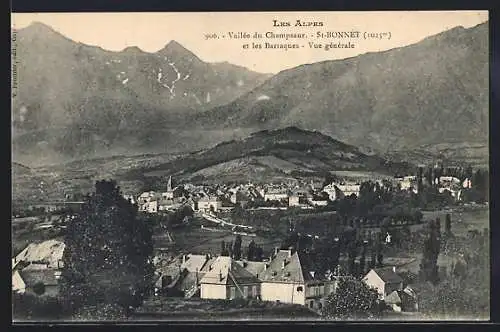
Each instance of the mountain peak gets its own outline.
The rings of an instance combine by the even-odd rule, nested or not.
[[[18,32],[24,35],[39,36],[55,36],[62,37],[65,39],[69,39],[63,35],[50,26],[40,22],[32,22],[31,24],[26,27],[19,29]]]
[[[172,40],[167,44],[161,50],[157,51],[157,54],[169,57],[179,58],[177,57],[196,59],[200,61],[196,55],[175,40]]]
[[[36,21],[34,22],[31,23],[31,24],[24,28],[22,29],[31,30],[43,31],[52,32],[56,32],[52,27],[46,24]]]

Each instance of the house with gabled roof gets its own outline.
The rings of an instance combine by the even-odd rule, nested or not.
[[[291,303],[305,305],[311,308],[317,309],[321,309],[322,305],[322,300],[334,291],[336,286],[336,280],[332,278],[328,278],[314,271],[311,263],[306,255],[293,250],[279,250],[265,268],[260,277],[261,281],[261,296],[263,301],[278,301],[284,303]]]
[[[385,300],[388,295],[395,291],[399,291],[403,290],[403,280],[396,272],[396,267],[385,267],[383,268],[375,268],[370,270],[365,276],[362,280],[369,286],[373,287],[378,291],[380,300]]]
[[[260,280],[245,269],[239,264],[232,260],[232,258],[227,256],[219,256],[207,266],[207,270],[200,282],[201,286],[200,297],[204,299],[225,299],[248,298],[256,298],[260,296]]]

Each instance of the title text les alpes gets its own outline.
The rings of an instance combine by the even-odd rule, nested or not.
[[[305,21],[298,19],[294,22],[288,21],[280,21],[276,19],[273,19],[273,27],[292,27],[290,26],[299,27],[320,27],[324,26],[324,23],[320,21]]]

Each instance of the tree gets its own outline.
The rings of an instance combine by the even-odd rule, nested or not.
[[[37,295],[41,295],[45,293],[45,284],[43,282],[39,281],[33,285],[33,290]]]
[[[264,255],[263,248],[260,246],[256,246],[255,249],[255,254],[254,261],[258,261],[259,262],[263,260]]]
[[[448,214],[446,214],[445,225],[445,230],[446,234],[450,235],[451,233],[451,216],[448,212]]]
[[[153,271],[151,260],[153,250],[151,226],[142,219],[137,218],[137,208],[121,196],[120,190],[114,181],[97,181],[95,187],[95,193],[87,196],[80,212],[68,224],[65,237],[65,248],[63,257],[64,267],[61,278],[61,293],[71,310],[77,310],[83,306],[104,306],[108,304],[116,304],[125,316],[130,313],[130,309],[141,305],[144,298],[151,291]]]
[[[326,318],[333,319],[346,319],[373,318],[379,316],[381,312],[381,306],[378,300],[378,294],[376,290],[370,287],[363,282],[353,277],[345,277],[341,279],[340,278],[337,290],[327,298],[326,304],[323,310],[323,314]]]
[[[232,254],[233,254],[233,258],[237,260],[240,260],[242,255],[241,251],[242,240],[241,235],[238,234],[236,237],[233,247]]]
[[[424,280],[434,282],[432,283],[437,283],[439,279],[438,272],[437,261],[440,250],[440,242],[439,231],[437,227],[437,219],[436,222],[430,221],[429,226],[427,239],[425,240],[423,248],[423,254],[422,261],[420,265],[420,270],[421,276]]]
[[[348,266],[349,274],[354,276],[357,275],[356,270],[356,265],[355,261],[357,254],[357,247],[355,242],[353,241],[351,241],[348,248]]]
[[[229,254],[229,250],[227,248],[226,244],[224,240],[222,240],[221,243],[221,256],[228,256]]]
[[[371,268],[375,268],[376,266],[376,248],[374,247],[372,247],[370,251],[370,260],[369,267]]]
[[[359,275],[364,277],[366,264],[366,259],[367,245],[365,244],[363,244],[363,246],[361,254],[359,270]]]
[[[254,261],[256,257],[256,245],[253,239],[252,239],[248,246],[247,257],[248,260],[250,261]]]

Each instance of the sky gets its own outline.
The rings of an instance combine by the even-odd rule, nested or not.
[[[171,40],[175,40],[194,53],[201,59],[208,62],[228,62],[246,67],[257,72],[273,73],[307,63],[346,58],[369,52],[382,51],[415,43],[427,37],[458,26],[471,27],[488,20],[488,11],[399,11],[377,12],[227,12],[141,13],[12,13],[11,24],[14,29],[21,29],[34,22],[45,23],[72,40],[86,44],[98,46],[111,51],[119,51],[129,46],[136,46],[147,52],[155,52],[161,49]],[[308,39],[300,41],[299,49],[243,49],[243,44],[255,42],[282,43],[295,43],[297,39],[288,41],[269,38],[259,40],[249,39],[229,39],[229,32],[264,33],[307,33]],[[360,31],[361,39],[344,40],[353,44],[354,48],[333,49],[325,50],[324,45],[334,40],[316,38],[317,32],[337,32],[340,31]],[[290,21],[293,25],[297,20],[323,22],[323,27],[273,27],[273,19],[281,21]],[[382,39],[363,39],[365,32],[372,34],[377,33],[386,33]],[[322,44],[323,48],[310,48],[309,42]],[[218,34],[219,39],[207,39],[206,35]]]

